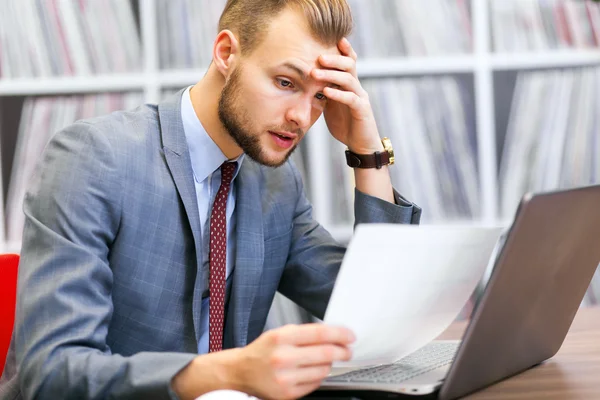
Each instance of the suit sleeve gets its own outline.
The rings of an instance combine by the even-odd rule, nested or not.
[[[318,318],[323,319],[346,248],[338,243],[312,216],[312,206],[306,197],[303,189],[302,180],[297,170],[292,168],[297,185],[298,199],[295,210],[292,234],[292,241],[288,261],[283,272],[279,287],[281,293],[306,309]],[[416,224],[420,223],[421,209],[401,196],[398,192],[394,190],[396,205],[355,190],[355,225],[361,223],[383,223]]]
[[[115,157],[116,145],[90,124],[77,123],[56,134],[49,144],[24,200],[25,224],[19,274],[15,329],[15,345],[21,391],[24,399],[170,398],[169,387],[172,377],[192,360],[195,355],[179,353],[141,353],[128,357],[112,354],[106,340],[113,310],[111,297],[113,276],[109,263],[111,244],[119,229],[121,206],[122,174]]]
[[[389,223],[412,224],[419,224],[422,210],[416,205],[410,202],[402,196],[394,189],[394,197],[396,205],[361,192],[355,188],[355,225],[363,223]]]

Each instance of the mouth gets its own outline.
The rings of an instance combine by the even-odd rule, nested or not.
[[[279,137],[282,139],[287,140],[295,140],[298,136],[297,134],[285,131],[270,131],[268,132]]]
[[[290,132],[284,131],[268,131],[277,147],[283,150],[289,150],[293,145],[296,141],[298,135]]]

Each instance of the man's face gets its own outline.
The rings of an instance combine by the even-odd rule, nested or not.
[[[272,23],[265,38],[249,56],[243,56],[226,83],[219,102],[219,118],[231,136],[248,156],[261,164],[275,167],[281,165],[287,160],[307,131],[321,115],[327,100],[322,92],[325,85],[310,78],[309,74],[312,69],[319,67],[317,60],[321,54],[340,54],[337,46],[325,47],[312,37],[302,14],[292,9],[286,9]]]

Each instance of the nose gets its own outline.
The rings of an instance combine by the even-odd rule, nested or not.
[[[287,111],[286,116],[287,121],[295,124],[304,131],[306,131],[310,124],[312,115],[312,99],[304,97],[296,101],[293,105],[289,107]]]

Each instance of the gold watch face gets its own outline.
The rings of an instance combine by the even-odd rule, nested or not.
[[[381,140],[385,150],[388,152],[389,156],[389,161],[390,161],[389,165],[393,165],[395,163],[395,159],[394,152],[391,141],[389,138],[385,137]]]

